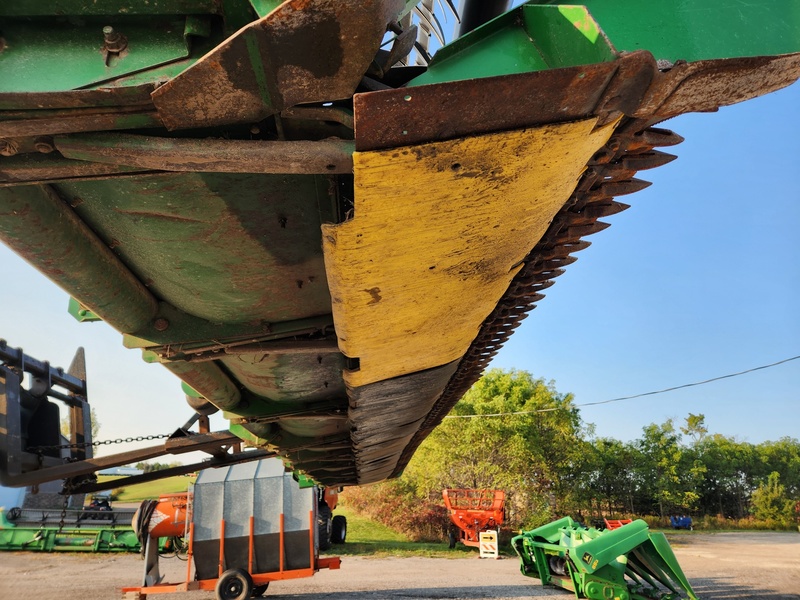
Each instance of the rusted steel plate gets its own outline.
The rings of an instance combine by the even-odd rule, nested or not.
[[[406,4],[405,0],[289,0],[265,17],[242,29],[180,75],[156,90],[152,97],[165,124],[171,129],[254,121],[297,104],[350,98],[379,49],[387,24],[397,19]]]
[[[75,110],[75,114],[51,117],[0,121],[0,138],[62,134],[66,133],[161,127],[161,123],[156,113],[148,107],[132,107],[127,109],[110,109]]]
[[[359,94],[354,95],[354,107],[356,122],[356,151],[367,151],[448,139],[582,119],[597,113],[616,111],[625,112],[636,107],[655,73],[655,62],[648,52],[635,52],[613,62],[537,72],[461,81]],[[625,76],[616,77],[618,71]],[[606,95],[607,87],[612,93]]]
[[[66,158],[154,170],[190,172],[262,173],[320,175],[351,173],[353,168],[352,155],[354,145],[352,141],[330,139],[318,141],[273,141],[167,138],[127,134],[100,133],[54,137],[55,148]]]
[[[55,92],[5,93],[0,94],[0,110],[10,110],[90,108],[104,106],[121,106],[152,105],[152,100],[150,96],[156,86],[151,83],[127,87],[113,87],[88,90],[76,90]]]
[[[699,61],[676,66],[658,76],[636,116],[666,118],[689,112],[705,112],[763,95],[790,85],[800,77],[800,53],[772,57],[770,56]]]
[[[34,183],[51,182],[68,179],[102,177],[111,175],[141,173],[143,169],[89,162],[70,160],[51,155],[26,154],[17,156],[3,158],[0,162],[0,185],[29,185]]]

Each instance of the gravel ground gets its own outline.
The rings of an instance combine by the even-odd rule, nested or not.
[[[392,558],[343,557],[341,570],[321,571],[312,578],[273,583],[265,597],[271,599],[377,600],[382,599],[469,599],[498,598],[509,600],[536,598],[575,598],[563,590],[542,588],[535,579],[522,577],[515,558],[496,560],[464,559]],[[674,536],[671,541],[677,558],[701,600],[733,600],[737,599],[800,600],[800,535],[793,533],[722,533]],[[0,599],[120,600],[120,587],[136,585],[142,574],[143,564],[137,555],[90,555],[7,552],[0,555]],[[170,558],[160,564],[168,582],[185,578],[185,563]],[[187,594],[157,594],[149,598],[168,600],[214,600],[214,593],[194,591]]]

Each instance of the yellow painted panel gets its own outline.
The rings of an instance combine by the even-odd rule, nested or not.
[[[595,118],[579,122],[554,125],[354,155],[355,189],[354,219],[341,224],[323,226],[323,245],[339,346],[346,356],[360,359],[360,370],[345,373],[347,385],[358,386],[446,364],[463,356],[485,320],[504,293],[526,254],[538,242],[556,213],[569,198],[588,160],[611,136],[613,125],[595,130]]]

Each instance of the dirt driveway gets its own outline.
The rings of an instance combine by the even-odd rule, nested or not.
[[[345,600],[419,599],[470,599],[497,598],[508,600],[535,598],[575,598],[563,590],[541,588],[536,580],[519,574],[518,560],[510,558],[499,560],[404,558],[377,559],[362,557],[344,557],[341,570],[320,572],[312,578],[271,584],[266,599]],[[723,533],[676,536],[671,540],[678,559],[701,600],[728,600],[756,598],[770,600],[800,600],[800,535],[793,533]],[[119,600],[122,585],[135,585],[141,576],[142,563],[136,555],[84,555],[5,552],[0,555],[0,599],[52,600]],[[185,577],[185,564],[171,559],[162,561],[162,570],[171,582]],[[213,600],[214,593],[192,592],[188,594],[162,594],[149,596],[157,600]]]

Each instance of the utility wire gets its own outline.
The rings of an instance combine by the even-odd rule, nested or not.
[[[580,407],[601,405],[665,393],[681,389],[703,385],[725,379],[739,376],[781,365],[796,360],[800,359],[800,355],[798,355],[769,364],[726,375],[720,376],[705,380],[681,385],[654,391],[600,401],[577,404],[571,405],[574,407]],[[464,415],[449,415],[444,418],[460,418],[493,417],[511,415],[531,414],[549,412],[559,410],[559,406],[534,410],[488,414]]]

